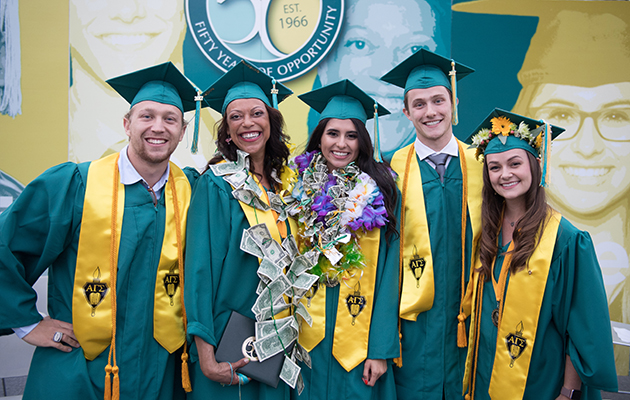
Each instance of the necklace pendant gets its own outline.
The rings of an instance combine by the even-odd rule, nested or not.
[[[497,327],[498,327],[499,317],[499,309],[497,308],[493,310],[491,316],[493,324]]]

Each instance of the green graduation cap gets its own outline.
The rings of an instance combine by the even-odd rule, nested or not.
[[[346,119],[355,118],[361,121],[365,124],[368,119],[375,118],[374,136],[375,134],[374,155],[375,159],[380,162],[382,161],[380,153],[380,142],[378,128],[378,116],[389,115],[389,111],[349,80],[345,79],[297,96],[306,104],[316,111],[320,113],[319,121],[327,118]]]
[[[477,149],[476,155],[477,159],[482,155],[501,153],[513,149],[522,149],[541,159],[543,163],[542,167],[543,171],[541,185],[545,187],[545,178],[548,168],[548,160],[551,141],[564,131],[564,128],[549,124],[542,120],[536,120],[497,108],[495,108],[484,120],[475,131],[464,141]]]
[[[294,92],[288,88],[260,70],[245,60],[242,60],[233,67],[211,85],[203,94],[206,103],[213,109],[223,114],[228,104],[233,101],[238,99],[253,98],[259,99],[270,107],[277,108],[278,103],[282,101]]]
[[[197,150],[200,109],[206,106],[196,87],[169,61],[158,65],[107,80],[106,82],[126,100],[130,103],[130,108],[143,101],[154,101],[159,103],[172,105],[178,108],[183,113],[189,111],[196,110],[194,131],[191,152],[196,155]]]
[[[474,69],[439,55],[423,48],[413,54],[399,64],[379,79],[405,89],[405,95],[409,90],[416,89],[425,89],[437,86],[444,86],[452,92],[453,114],[453,124],[456,125],[458,121],[457,112],[457,94],[456,82],[474,71]]]
[[[170,62],[161,64],[107,80],[106,82],[124,98],[132,107],[136,104],[143,101],[154,101],[159,103],[172,105],[180,109],[182,113],[196,109],[196,101],[197,91],[187,78]]]

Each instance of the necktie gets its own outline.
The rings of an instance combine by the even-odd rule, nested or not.
[[[447,160],[449,156],[450,155],[442,153],[438,153],[428,156],[427,158],[436,165],[435,169],[439,176],[441,182],[445,181],[444,180],[445,166]]]

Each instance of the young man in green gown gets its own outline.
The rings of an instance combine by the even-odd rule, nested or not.
[[[186,217],[192,184],[198,175],[194,170],[182,171],[168,160],[183,137],[186,127],[183,112],[195,109],[196,90],[184,76],[169,62],[107,81],[132,105],[122,122],[130,143],[122,151],[93,162],[61,164],[48,170],[28,185],[20,196],[0,217],[0,318],[0,329],[7,334],[12,329],[27,342],[36,346],[23,399],[108,399],[172,399],[185,397],[179,373],[185,334],[180,281]],[[36,294],[31,285],[48,269],[48,317],[43,318],[36,309]]]
[[[414,143],[397,151],[392,159],[391,165],[398,175],[398,185],[402,193],[400,266],[401,282],[400,314],[401,356],[394,371],[398,398],[439,400],[461,398],[463,373],[466,354],[465,317],[462,307],[465,288],[470,272],[471,249],[480,227],[481,166],[474,158],[473,154],[454,137],[452,125],[457,121],[456,81],[474,70],[429,51],[422,49],[409,57],[380,79],[405,89],[403,112],[415,127],[416,139]]]

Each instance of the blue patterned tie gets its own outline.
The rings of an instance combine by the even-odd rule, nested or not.
[[[436,167],[435,166],[436,171],[438,174],[441,182],[443,183],[444,181],[445,165],[447,160],[449,156],[448,154],[440,153],[436,153],[438,154],[434,154],[427,157],[430,161],[434,163]]]

